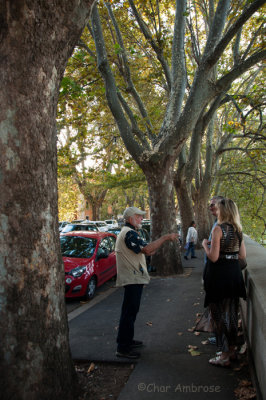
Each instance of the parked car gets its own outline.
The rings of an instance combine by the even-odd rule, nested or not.
[[[107,223],[109,228],[114,228],[119,226],[117,221],[113,219],[108,219],[110,220],[105,220],[106,224]]]
[[[104,221],[88,221],[91,223],[97,224],[95,225],[98,227],[99,231],[106,232],[108,231],[108,224]]]
[[[147,220],[142,220],[142,221],[141,225],[143,229],[147,230],[150,236],[150,227],[151,223],[150,220],[145,219]]]
[[[61,232],[64,227],[68,224],[70,223],[66,221],[62,221],[60,222],[59,223],[59,232]]]
[[[116,265],[115,248],[116,236],[110,233],[102,232],[82,231],[84,232],[71,232],[60,235],[61,249],[65,271],[65,298],[82,297],[89,299],[93,298],[97,288],[117,274]]]
[[[71,221],[71,223],[76,224],[81,223],[85,220],[83,219],[78,219],[80,220],[75,220]]]
[[[109,229],[108,227],[108,232],[115,234],[116,236],[120,233],[121,229],[121,227],[114,227],[112,228],[111,226]]]
[[[69,224],[65,226],[61,232],[61,234],[73,231],[99,231],[99,230],[96,224],[89,223],[85,224],[75,224],[69,223]]]

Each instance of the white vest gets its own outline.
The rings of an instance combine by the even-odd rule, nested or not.
[[[124,226],[121,231],[117,238],[115,249],[116,253],[117,273],[117,277],[116,286],[124,286],[130,284],[149,284],[150,278],[147,269],[145,255],[142,253],[136,254],[126,246],[125,241],[125,237],[128,231],[132,230],[130,227]]]

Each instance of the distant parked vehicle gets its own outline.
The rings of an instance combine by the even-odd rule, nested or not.
[[[78,232],[74,231],[60,235],[61,249],[65,271],[65,298],[84,297],[88,299],[92,299],[97,288],[117,274],[116,265],[115,248],[116,236],[110,233],[102,232]]]
[[[81,219],[79,220],[74,220],[70,222],[74,224],[77,223],[81,223],[85,220]]]
[[[88,223],[86,224],[70,224],[66,225],[62,231],[61,230],[61,234],[73,231],[95,231],[95,232],[99,231],[98,226],[97,228],[96,224]]]
[[[105,220],[106,224],[107,223],[109,228],[114,228],[119,226],[117,221],[113,219],[108,219],[110,220]]]
[[[70,223],[66,221],[62,221],[60,222],[59,223],[59,232],[61,232],[64,227],[68,224]]]
[[[139,228],[141,229],[138,229],[139,236],[148,243],[150,242],[150,237],[149,232],[145,229],[143,228]],[[120,233],[122,228],[120,227],[116,227],[114,228],[110,228],[109,227],[108,232],[113,233],[116,235],[118,235]]]
[[[108,228],[108,232],[115,234],[117,236],[121,231],[121,227],[117,227],[111,228],[112,227]]]
[[[92,223],[96,224],[97,228],[98,226],[99,231],[106,232],[108,231],[108,224],[104,221],[90,221],[90,223]]]
[[[147,219],[143,219],[141,224],[142,228],[146,229],[148,232],[150,236],[150,231],[151,221]]]

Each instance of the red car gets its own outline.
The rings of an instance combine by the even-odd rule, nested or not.
[[[78,297],[84,297],[90,300],[94,295],[97,287],[101,286],[102,284],[116,275],[116,263],[115,250],[116,235],[107,232],[79,231],[74,231],[60,235],[61,249],[65,270],[65,297],[69,298]]]

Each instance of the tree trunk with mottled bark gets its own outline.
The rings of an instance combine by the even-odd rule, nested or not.
[[[151,239],[156,240],[161,236],[173,232],[177,232],[177,228],[176,219],[173,211],[175,207],[174,202],[173,171],[169,165],[165,165],[164,167],[158,166],[144,167],[148,184],[149,191],[150,209],[152,223],[151,228]],[[165,276],[177,273],[182,273],[182,266],[180,256],[180,246],[178,241],[175,242],[167,241],[163,245],[152,258],[151,265],[156,268],[157,275],[165,275]]]
[[[86,22],[92,1],[67,0],[63,2],[40,2],[22,0],[18,2],[8,1],[1,1],[0,48],[1,103],[0,116],[1,169],[0,174],[1,193],[0,204],[0,318],[1,322],[0,329],[1,345],[0,354],[1,398],[6,399],[26,400],[76,399],[75,390],[76,377],[69,348],[67,319],[64,295],[64,270],[61,256],[58,230],[57,187],[56,126],[55,119],[59,86],[67,60],[71,54]]]
[[[191,193],[191,183],[187,184],[186,180],[181,182],[180,181],[174,180],[174,184],[178,199],[181,220],[182,222],[182,244],[183,246],[186,242],[186,237],[188,229],[192,221],[195,220],[194,212]]]

